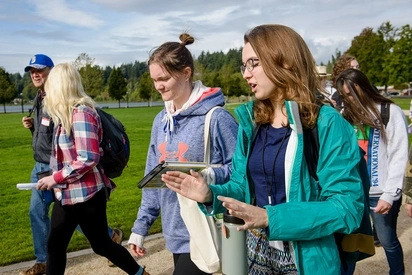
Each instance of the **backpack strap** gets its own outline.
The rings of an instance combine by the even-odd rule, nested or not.
[[[304,155],[307,163],[309,175],[316,181],[320,181],[317,175],[317,169],[319,157],[319,148],[320,148],[318,131],[317,122],[314,127],[310,129],[303,129],[304,149]],[[348,264],[342,260],[344,254],[341,243],[342,243],[343,235],[340,236],[334,233],[336,243],[338,250],[340,260],[341,258],[342,267],[346,273],[348,269]],[[319,114],[321,109],[322,105],[320,105]]]
[[[318,161],[319,157],[319,144],[318,129],[316,124],[312,129],[304,129],[303,131],[304,147],[304,153],[308,168],[309,173],[311,177],[317,181],[318,181],[318,177],[316,172],[317,170]]]
[[[307,164],[308,167],[308,171],[311,177],[317,181],[318,181],[318,177],[316,172],[317,170],[318,161],[319,157],[319,148],[320,148],[318,132],[317,123],[313,128],[309,129],[303,129],[304,150],[304,154]],[[324,105],[320,105],[319,112],[322,107]]]
[[[32,108],[28,110],[30,111],[29,112],[28,117],[31,117],[32,114],[35,110],[37,107],[39,98],[38,100],[39,95],[40,97],[40,92],[38,91],[34,100],[34,103]]]
[[[390,118],[390,103],[381,103],[381,106],[380,115],[385,128],[386,128]]]

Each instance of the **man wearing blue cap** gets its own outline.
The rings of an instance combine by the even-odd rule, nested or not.
[[[35,183],[39,180],[39,176],[42,173],[48,174],[50,170],[49,166],[52,147],[52,139],[54,126],[53,122],[47,114],[43,112],[42,105],[42,101],[45,95],[44,86],[50,71],[54,65],[52,60],[48,56],[41,54],[36,54],[29,60],[29,65],[25,67],[25,72],[30,72],[31,79],[33,84],[38,90],[33,108],[34,117],[29,116],[23,117],[22,121],[24,127],[30,129],[32,134],[32,138],[33,156],[36,162],[31,174],[31,182]],[[30,218],[34,248],[36,259],[35,265],[27,270],[20,272],[20,275],[31,275],[44,274],[46,270],[47,240],[50,228],[49,207],[53,200],[51,191],[43,191],[32,189],[29,214]]]
[[[35,116],[30,115],[22,118],[22,122],[24,127],[31,130],[32,138],[33,156],[36,162],[31,174],[31,182],[36,183],[41,177],[49,175],[52,172],[49,166],[52,148],[53,130],[54,126],[53,122],[47,114],[43,112],[42,106],[42,102],[45,95],[44,86],[50,71],[54,65],[53,61],[47,55],[41,54],[36,54],[29,60],[29,65],[25,67],[25,72],[30,72],[31,79],[33,84],[38,90],[32,111]],[[46,273],[47,243],[50,227],[49,208],[54,199],[54,192],[48,190],[44,191],[32,189],[29,214],[30,218],[34,248],[34,252],[36,259],[35,264],[29,269],[20,272],[20,275],[37,275]],[[123,237],[123,233],[120,229],[108,227],[108,232],[114,242],[121,243]],[[109,262],[110,267],[114,265]]]

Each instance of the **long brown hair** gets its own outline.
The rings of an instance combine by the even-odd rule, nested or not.
[[[160,46],[151,50],[149,59],[147,64],[157,63],[171,75],[176,76],[183,73],[185,68],[188,67],[191,69],[191,74],[190,78],[192,79],[194,72],[194,63],[192,55],[186,47],[186,45],[194,44],[195,38],[185,32],[179,36],[181,43],[177,42],[165,42]]]
[[[353,125],[357,126],[366,137],[366,126],[372,127],[380,130],[383,139],[386,141],[386,134],[384,125],[380,114],[380,110],[376,106],[377,104],[386,103],[394,103],[389,99],[376,92],[366,75],[359,70],[355,69],[347,69],[338,76],[336,82],[336,87],[343,100],[344,106],[343,116]]]
[[[282,103],[286,100],[292,100],[297,102],[299,109],[302,123],[304,127],[311,128],[316,124],[316,120],[319,110],[319,101],[324,99],[324,90],[318,77],[314,59],[308,47],[300,35],[292,29],[282,25],[269,24],[258,26],[247,32],[244,36],[244,42],[251,45],[258,57],[265,73],[270,80],[274,83],[277,88],[277,92],[273,94],[271,98],[264,100],[255,100],[254,111],[256,123],[268,123],[274,118],[273,102]]]

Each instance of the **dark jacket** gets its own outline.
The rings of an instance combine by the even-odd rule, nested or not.
[[[33,156],[36,162],[39,162],[49,164],[52,148],[52,143],[54,124],[49,116],[43,112],[42,105],[42,101],[43,99],[39,91],[36,98],[36,102],[34,106],[34,114],[33,127],[31,128],[32,134],[32,138]]]

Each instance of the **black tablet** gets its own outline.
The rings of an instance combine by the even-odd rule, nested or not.
[[[163,188],[167,186],[161,179],[161,175],[169,171],[180,171],[188,174],[190,170],[198,171],[202,170],[206,168],[206,163],[200,162],[174,162],[172,161],[168,162],[162,161],[146,175],[143,179],[138,182],[138,188],[148,187],[153,188]]]

